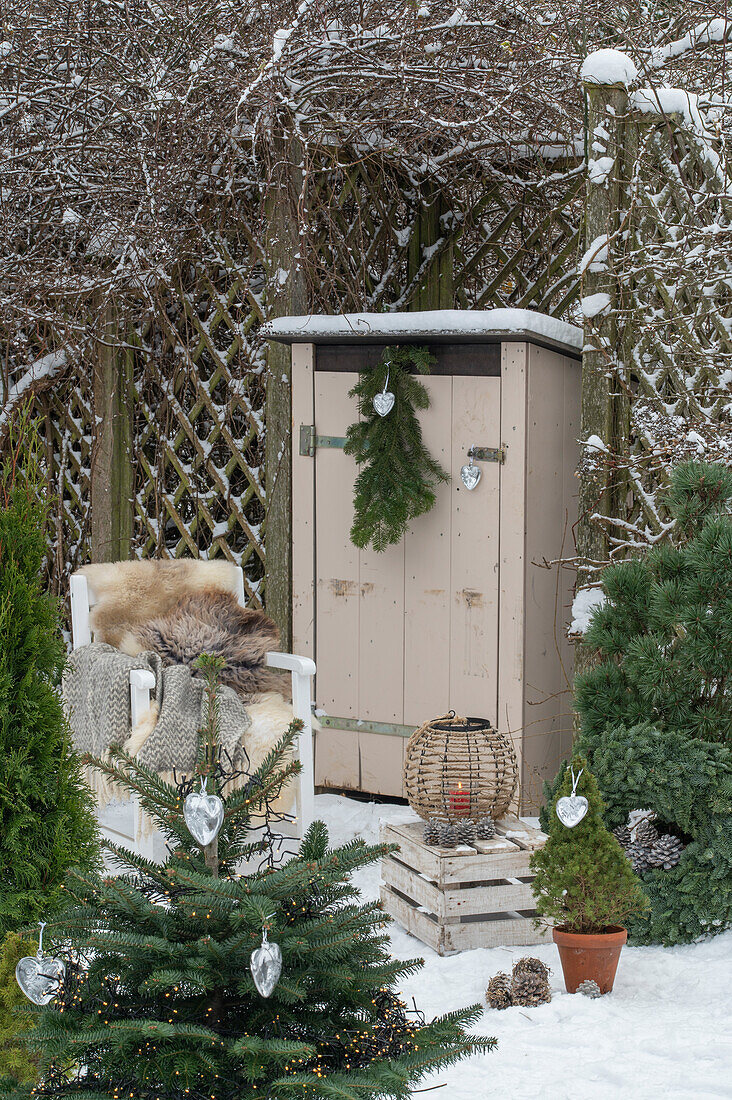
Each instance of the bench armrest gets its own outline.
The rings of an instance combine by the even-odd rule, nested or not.
[[[268,652],[266,656],[266,663],[268,667],[281,669],[296,673],[300,675],[311,676],[315,675],[316,669],[314,661],[310,658],[287,653],[277,652]]]
[[[129,674],[130,682],[130,706],[131,728],[135,727],[140,719],[150,706],[150,693],[155,687],[155,677],[152,671],[145,669],[132,669]]]

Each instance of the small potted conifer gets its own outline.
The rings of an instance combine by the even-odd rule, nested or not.
[[[567,769],[550,808],[549,836],[545,846],[532,855],[531,865],[536,874],[532,886],[540,916],[554,924],[553,937],[558,947],[567,991],[573,994],[584,980],[594,980],[602,993],[611,992],[621,950],[627,939],[627,932],[623,925],[629,916],[649,907],[641,885],[619,843],[603,823],[603,803],[596,783],[583,757],[576,757]]]

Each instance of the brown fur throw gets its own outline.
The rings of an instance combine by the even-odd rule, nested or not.
[[[83,567],[79,572],[87,578],[91,597],[91,624],[95,641],[107,643],[133,656],[143,650],[133,642],[136,628],[171,611],[183,596],[199,592],[228,592],[236,597],[238,569],[227,561],[210,562],[190,559],[174,560],[153,560],[90,564]]]
[[[165,665],[179,664],[192,665],[201,653],[221,656],[227,663],[221,674],[221,682],[231,687],[240,695],[247,698],[267,691],[277,691],[288,697],[290,676],[265,667],[266,652],[278,648],[279,633],[275,624],[262,611],[242,608],[229,593],[209,591],[185,596],[166,614],[134,629],[134,638],[141,651],[153,651],[161,656]]]

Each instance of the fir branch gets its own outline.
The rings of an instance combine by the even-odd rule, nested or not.
[[[407,345],[386,347],[380,365],[363,373],[350,395],[358,398],[359,421],[349,426],[344,452],[354,457],[360,466],[354,489],[354,518],[350,536],[355,546],[363,548],[372,543],[374,551],[381,552],[404,536],[412,519],[431,510],[436,501],[435,484],[449,481],[449,475],[430,454],[424,443],[416,410],[426,410],[430,404],[429,394],[423,383],[410,372],[410,367],[422,374],[428,373],[432,359],[427,348]],[[385,386],[388,369],[388,391],[394,394],[394,404],[388,415],[380,416],[374,407],[374,399]]]

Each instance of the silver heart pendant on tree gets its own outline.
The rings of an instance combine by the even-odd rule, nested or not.
[[[282,954],[279,945],[268,941],[266,927],[263,931],[263,944],[253,952],[250,961],[250,968],[255,985],[261,996],[266,998],[270,996],[280,978],[282,967]]]
[[[16,967],[15,976],[21,990],[32,1003],[40,1006],[48,1004],[58,993],[60,985],[65,976],[65,965],[61,959],[37,956],[21,958]]]
[[[201,779],[201,792],[192,792],[186,798],[184,805],[184,817],[186,825],[194,839],[203,847],[207,847],[217,836],[224,819],[224,805],[219,795],[209,795],[205,793],[205,780]]]
[[[572,795],[559,798],[556,805],[556,812],[559,819],[567,828],[573,828],[580,823],[587,813],[588,809],[588,801],[584,796],[578,795]]]

